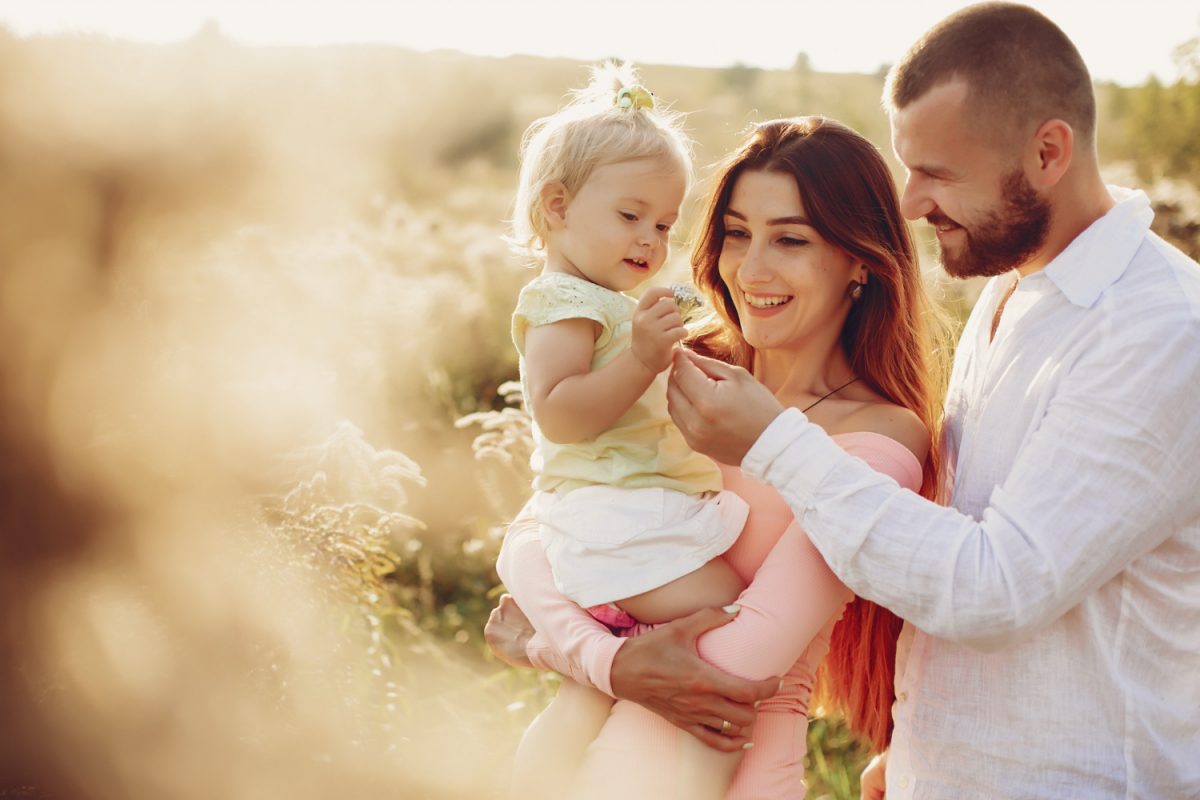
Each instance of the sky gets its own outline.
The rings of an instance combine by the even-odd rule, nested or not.
[[[0,23],[17,34],[85,32],[142,41],[165,42],[187,38],[211,20],[229,37],[245,43],[310,45],[359,42],[391,44],[419,50],[452,49],[482,55],[504,56],[517,53],[590,60],[619,56],[640,63],[665,63],[719,67],[739,63],[766,68],[789,68],[803,51],[816,71],[872,72],[897,60],[923,30],[965,3],[937,0],[617,0],[290,0],[0,0]],[[1179,76],[1172,52],[1185,41],[1200,36],[1200,2],[1190,0],[1033,0],[1032,4],[1061,26],[1077,45],[1095,78],[1134,86],[1154,74],[1167,83]]]

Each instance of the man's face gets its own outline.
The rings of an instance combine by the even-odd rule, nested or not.
[[[893,148],[909,174],[901,200],[901,212],[909,219],[925,218],[936,230],[942,264],[949,274],[956,277],[992,276],[1026,264],[1043,246],[1050,222],[1050,203],[1035,191],[1022,170],[1018,144],[1006,149],[987,141],[963,121],[968,86],[960,79],[939,85],[891,116]]]

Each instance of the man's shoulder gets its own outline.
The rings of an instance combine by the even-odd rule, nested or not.
[[[1110,311],[1154,327],[1173,326],[1200,327],[1200,264],[1153,232],[1148,231],[1124,275],[1111,287],[1107,305]]]
[[[1174,283],[1182,297],[1192,305],[1194,311],[1200,308],[1200,264],[1156,233],[1150,232],[1142,248],[1147,251],[1145,255],[1152,264]]]

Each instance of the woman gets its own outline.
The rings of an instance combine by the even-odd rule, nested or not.
[[[786,405],[798,407],[850,451],[909,487],[931,497],[939,477],[935,436],[944,371],[932,356],[931,313],[890,173],[876,148],[849,128],[819,116],[761,124],[723,166],[693,258],[694,279],[717,313],[689,342],[695,350],[746,367]],[[729,791],[729,797],[801,797],[807,710],[814,683],[821,701],[844,712],[853,729],[881,750],[888,743],[899,620],[889,612],[851,594],[825,566],[777,494],[725,467],[725,486],[743,495],[753,509],[747,527],[726,557],[748,584],[735,622],[698,635],[696,647],[703,659],[732,674],[756,680],[787,671],[779,692],[759,706],[753,728],[745,704],[763,685],[715,680],[680,653],[680,641],[728,618],[712,615],[670,625],[629,640],[618,639],[555,592],[535,533],[522,518],[513,525],[499,563],[501,576],[540,634],[526,650],[535,663],[622,698],[580,767],[576,784],[582,796],[665,796],[674,790],[674,732],[658,713],[719,750],[745,753]],[[692,685],[711,690],[697,698],[686,691]]]

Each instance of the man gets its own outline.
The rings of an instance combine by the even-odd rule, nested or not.
[[[1200,482],[1192,462],[1200,452],[1200,425],[1190,408],[1200,381],[1200,270],[1148,230],[1152,214],[1145,195],[1103,186],[1095,149],[1095,110],[1090,77],[1075,47],[1055,25],[1031,8],[992,2],[959,11],[930,30],[892,71],[886,91],[895,152],[909,172],[901,210],[935,226],[944,266],[954,276],[992,276],[962,334],[947,399],[944,440],[952,476],[948,509],[906,491],[848,455],[796,409],[786,410],[744,371],[679,352],[669,392],[673,416],[694,448],[774,484],[837,576],[856,592],[893,610],[910,623],[900,645],[894,737],[886,763],[887,798],[1200,798]],[[876,774],[866,774],[863,796],[881,796]]]

